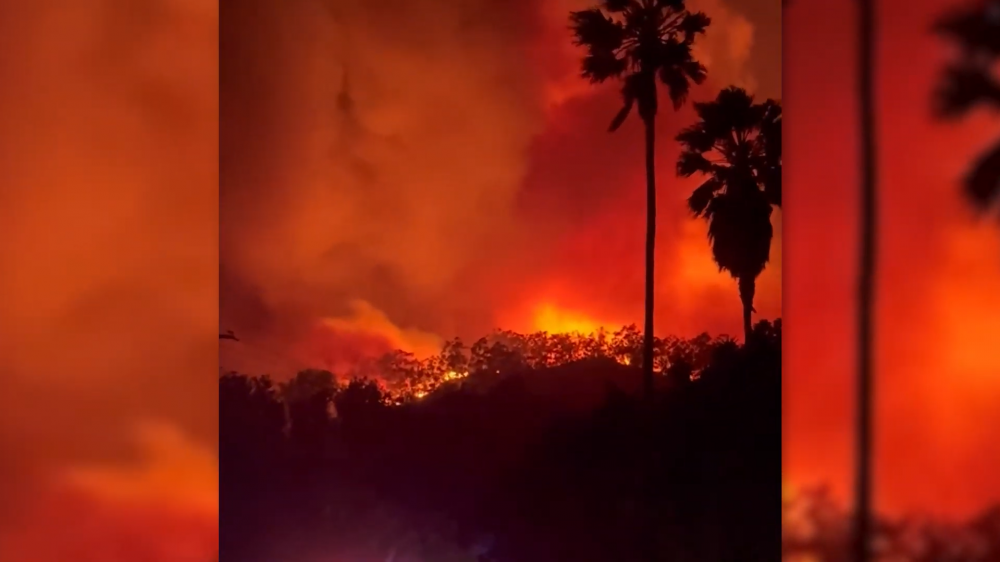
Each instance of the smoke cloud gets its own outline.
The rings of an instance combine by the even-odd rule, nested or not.
[[[46,538],[48,548],[17,554],[17,538],[0,532],[0,559],[60,560],[59,508],[71,509],[77,519],[112,521],[96,513],[119,512],[119,504],[75,485],[66,474],[72,467],[93,464],[115,467],[150,461],[133,434],[145,422],[164,423],[193,447],[213,456],[217,435],[216,349],[214,341],[217,318],[217,87],[217,11],[210,3],[164,0],[138,3],[103,0],[46,2],[6,1],[0,31],[10,46],[0,54],[0,121],[3,125],[0,154],[0,209],[0,363],[5,385],[0,400],[0,518],[23,534]],[[156,501],[143,503],[148,542],[184,540],[154,524],[160,509]],[[178,516],[211,537],[215,516],[182,509]],[[38,510],[26,510],[21,500],[30,501]]]

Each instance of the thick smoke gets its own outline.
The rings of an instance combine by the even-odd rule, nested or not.
[[[222,237],[225,265],[251,281],[268,307],[320,316],[341,314],[349,299],[397,303],[392,312],[405,317],[399,294],[416,303],[437,299],[467,264],[511,230],[509,209],[524,168],[524,152],[541,119],[537,80],[523,63],[528,59],[530,21],[524,22],[523,6],[508,2],[337,2],[330,8],[318,2],[255,1],[223,4]]]
[[[0,155],[0,206],[5,214],[0,226],[0,370],[4,375],[0,404],[0,510],[22,530],[57,543],[50,535],[54,521],[31,521],[20,500],[58,507],[64,496],[42,492],[43,488],[72,486],[64,472],[83,463],[115,468],[143,460],[145,451],[135,443],[135,431],[146,422],[165,424],[181,437],[170,443],[212,456],[217,433],[216,351],[214,341],[217,318],[216,62],[217,14],[212,4],[174,0],[140,3],[115,1],[32,2],[6,1],[0,31],[9,45],[0,54],[0,121],[3,125]],[[43,554],[12,552],[13,538],[0,536],[0,558],[46,560]],[[150,525],[147,540],[156,542],[157,526]],[[198,525],[211,529],[211,518],[198,519]]]

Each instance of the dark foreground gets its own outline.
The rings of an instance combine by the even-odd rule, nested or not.
[[[652,535],[658,560],[773,562],[781,559],[781,325],[759,325],[756,338],[745,348],[720,339],[707,343],[702,364],[673,368],[662,379],[651,405],[636,395],[640,374],[609,359],[593,357],[558,366],[499,375],[473,374],[425,397],[398,405],[375,384],[355,380],[341,388],[314,384],[309,392],[288,393],[287,409],[267,379],[230,375],[220,379],[220,559],[241,562],[438,562],[486,560],[501,562],[596,562],[646,560],[640,548]]]

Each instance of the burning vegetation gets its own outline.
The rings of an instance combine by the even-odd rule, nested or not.
[[[422,358],[410,351],[395,350],[378,357],[363,358],[339,377],[328,371],[309,369],[300,371],[294,379],[280,385],[284,395],[293,399],[328,380],[367,381],[377,384],[390,403],[399,404],[425,398],[443,386],[488,384],[492,376],[542,370],[592,360],[612,362],[622,367],[638,367],[642,359],[642,332],[635,324],[625,326],[613,332],[601,327],[589,333],[574,331],[552,333],[545,331],[523,334],[508,330],[498,330],[467,345],[459,337],[446,341],[439,353]],[[656,373],[682,379],[697,379],[714,356],[738,349],[738,343],[727,335],[714,336],[704,333],[692,338],[667,337],[654,339],[653,365]],[[763,337],[781,333],[781,322],[779,318],[773,323],[764,320],[755,327],[758,334]]]

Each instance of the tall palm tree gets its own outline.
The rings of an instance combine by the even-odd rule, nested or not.
[[[730,87],[720,92],[714,101],[693,104],[700,120],[676,136],[683,148],[677,164],[677,174],[686,178],[700,173],[708,178],[689,196],[688,205],[695,216],[704,218],[709,224],[708,235],[714,260],[721,271],[726,271],[737,281],[742,305],[745,342],[749,341],[752,330],[752,317],[756,280],[768,264],[773,231],[770,219],[773,205],[781,205],[781,105],[772,99],[760,104],[742,88]]]
[[[653,344],[654,266],[656,204],[654,155],[655,139],[655,123],[658,107],[657,80],[664,85],[676,111],[685,103],[692,83],[701,84],[706,76],[706,68],[693,58],[691,49],[697,35],[703,34],[711,20],[701,12],[692,13],[687,10],[684,0],[603,0],[598,6],[587,10],[571,12],[570,18],[576,44],[585,47],[587,52],[582,61],[582,76],[596,84],[613,78],[622,82],[623,106],[610,125],[610,132],[617,131],[636,105],[645,129],[645,149],[647,208],[647,223],[645,257],[645,310],[643,352],[643,385],[647,397],[651,397],[653,390]]]
[[[858,79],[861,180],[860,221],[860,258],[858,283],[859,303],[857,336],[858,340],[857,422],[856,426],[857,436],[855,498],[854,557],[857,562],[866,562],[872,559],[872,503],[873,455],[872,451],[873,431],[873,371],[874,317],[877,209],[876,190],[876,161],[874,99],[875,95],[874,76],[875,4],[874,0],[858,0],[858,56],[857,65]]]

